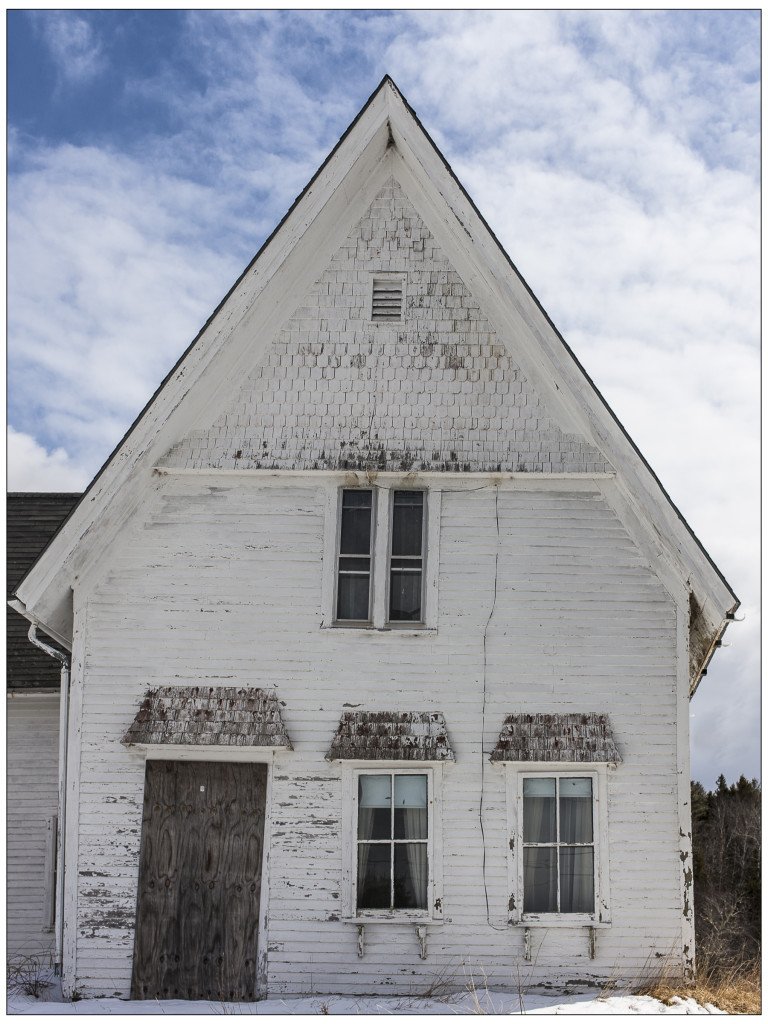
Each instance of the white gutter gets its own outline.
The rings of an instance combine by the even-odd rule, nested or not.
[[[55,970],[60,976],[63,972],[63,908],[65,857],[66,811],[67,749],[69,700],[70,668],[69,659],[66,655],[41,641],[37,636],[37,625],[33,622],[28,633],[28,638],[32,644],[61,663],[60,711],[59,730],[59,769],[58,814],[55,905]]]

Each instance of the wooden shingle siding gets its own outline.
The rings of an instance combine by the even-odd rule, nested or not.
[[[425,987],[442,971],[462,987],[469,974],[511,989],[524,982],[636,977],[659,955],[672,967],[682,959],[677,789],[676,608],[595,483],[523,480],[508,488],[444,489],[441,500],[438,631],[410,632],[328,628],[322,619],[323,548],[328,491],[344,482],[307,476],[289,482],[166,476],[110,559],[108,570],[76,608],[84,647],[76,986],[85,994],[129,993],[145,760],[119,743],[149,685],[274,687],[294,750],[271,762],[270,881],[265,971],[270,995],[315,992],[411,992]],[[607,714],[624,763],[607,773],[612,925],[599,932],[593,961],[584,929],[535,930],[532,963],[524,963],[522,929],[508,926],[506,768],[488,762],[509,711],[521,714],[581,714],[586,707]],[[408,925],[366,925],[365,956],[358,959],[356,929],[342,922],[342,765],[325,759],[343,712],[368,708],[444,714],[456,760],[443,765],[443,924],[429,929],[427,961],[421,960],[417,936]],[[479,816],[482,778],[484,847]]]
[[[592,713],[580,714],[530,714],[508,715],[505,720],[496,746],[491,754],[491,761],[576,763],[603,762],[618,764],[622,759],[616,746],[607,715]]]
[[[122,741],[125,745],[144,744],[169,744],[292,748],[284,727],[275,695],[262,690],[230,687],[166,686],[149,690]]]
[[[344,712],[326,757],[331,761],[344,759],[381,760],[442,761],[454,759],[448,736],[444,715],[439,712]]]
[[[160,464],[180,468],[407,470],[571,472],[600,472],[612,469],[604,457],[580,436],[563,431],[533,388],[458,273],[394,177],[380,191],[311,290],[300,299],[297,310],[278,333],[267,352],[211,426],[193,431],[173,446]],[[401,274],[405,297],[402,322],[393,314],[371,324],[372,275],[385,269]]]
[[[12,957],[18,954],[47,954],[53,951],[54,931],[45,927],[51,910],[43,904],[52,890],[46,879],[46,867],[51,864],[45,847],[52,841],[48,829],[50,819],[57,814],[58,784],[57,758],[58,754],[59,704],[58,693],[9,693],[7,701],[7,739],[6,842],[7,858],[6,913],[7,956]]]

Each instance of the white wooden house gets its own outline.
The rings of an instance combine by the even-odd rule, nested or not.
[[[503,987],[636,977],[656,962],[690,973],[694,959],[690,835],[688,701],[739,602],[527,286],[395,85],[386,77],[318,172],[164,382],[18,590],[14,607],[71,650],[62,850],[64,990],[96,995],[241,998],[300,993],[422,992],[439,977],[462,986],[470,977]]]

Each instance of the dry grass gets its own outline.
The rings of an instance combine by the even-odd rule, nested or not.
[[[709,1003],[728,1013],[761,1014],[761,979],[759,962],[725,969],[707,962],[698,962],[695,984],[686,985],[661,977],[642,986],[638,993],[648,995],[668,1004],[674,996],[694,998],[701,1005]]]

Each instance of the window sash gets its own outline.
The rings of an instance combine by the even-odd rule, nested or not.
[[[376,490],[369,488],[344,488],[340,491],[337,522],[336,553],[336,568],[334,594],[334,621],[345,623],[371,623],[373,596],[373,557],[376,517]],[[341,551],[345,512],[367,507],[353,504],[345,505],[346,496],[351,493],[369,495],[369,504],[367,510],[369,515],[368,532],[368,550],[359,552]],[[342,616],[340,606],[345,582],[354,580],[367,580],[367,599],[366,614],[363,618]],[[360,563],[366,563],[366,568],[360,568]],[[354,599],[351,592],[348,596],[350,600]]]
[[[558,916],[573,917],[583,916],[594,917],[598,901],[598,886],[599,874],[597,832],[599,825],[597,813],[598,779],[593,773],[587,773],[583,772],[522,774],[519,778],[519,798],[520,820],[519,836],[520,854],[520,894],[523,918],[530,916],[539,917]],[[559,852],[564,849],[589,849],[593,850],[592,863],[592,909],[587,911],[561,911],[561,857]],[[560,780],[584,778],[590,780],[591,792],[591,812],[592,840],[588,842],[565,841],[561,840],[560,807]],[[548,911],[530,911],[525,904],[525,849],[551,849],[555,851],[556,892],[556,909]],[[555,841],[534,842],[525,840],[525,781],[532,779],[539,781],[555,780]]]
[[[354,827],[353,904],[355,912],[368,915],[377,913],[427,916],[429,911],[432,883],[433,829],[433,781],[431,772],[423,769],[401,770],[394,769],[386,770],[362,769],[354,773]],[[360,777],[371,775],[390,777],[390,837],[379,839],[361,839],[359,835],[359,797]],[[423,838],[395,838],[395,781],[398,776],[405,777],[423,777],[426,782],[427,835]],[[421,907],[395,907],[395,848],[404,845],[422,845],[426,850],[426,882],[425,905]],[[390,846],[389,871],[390,895],[389,906],[380,908],[359,907],[359,850],[360,846]]]
[[[390,502],[386,608],[386,620],[388,624],[423,624],[425,619],[424,568],[427,538],[427,492],[423,489],[392,488]],[[421,505],[410,506],[421,509],[420,549],[418,554],[402,554],[394,552],[395,512],[398,495],[410,493],[421,495]],[[395,578],[402,575],[405,579],[419,577],[418,615],[414,618],[395,615],[392,605],[395,592]]]

